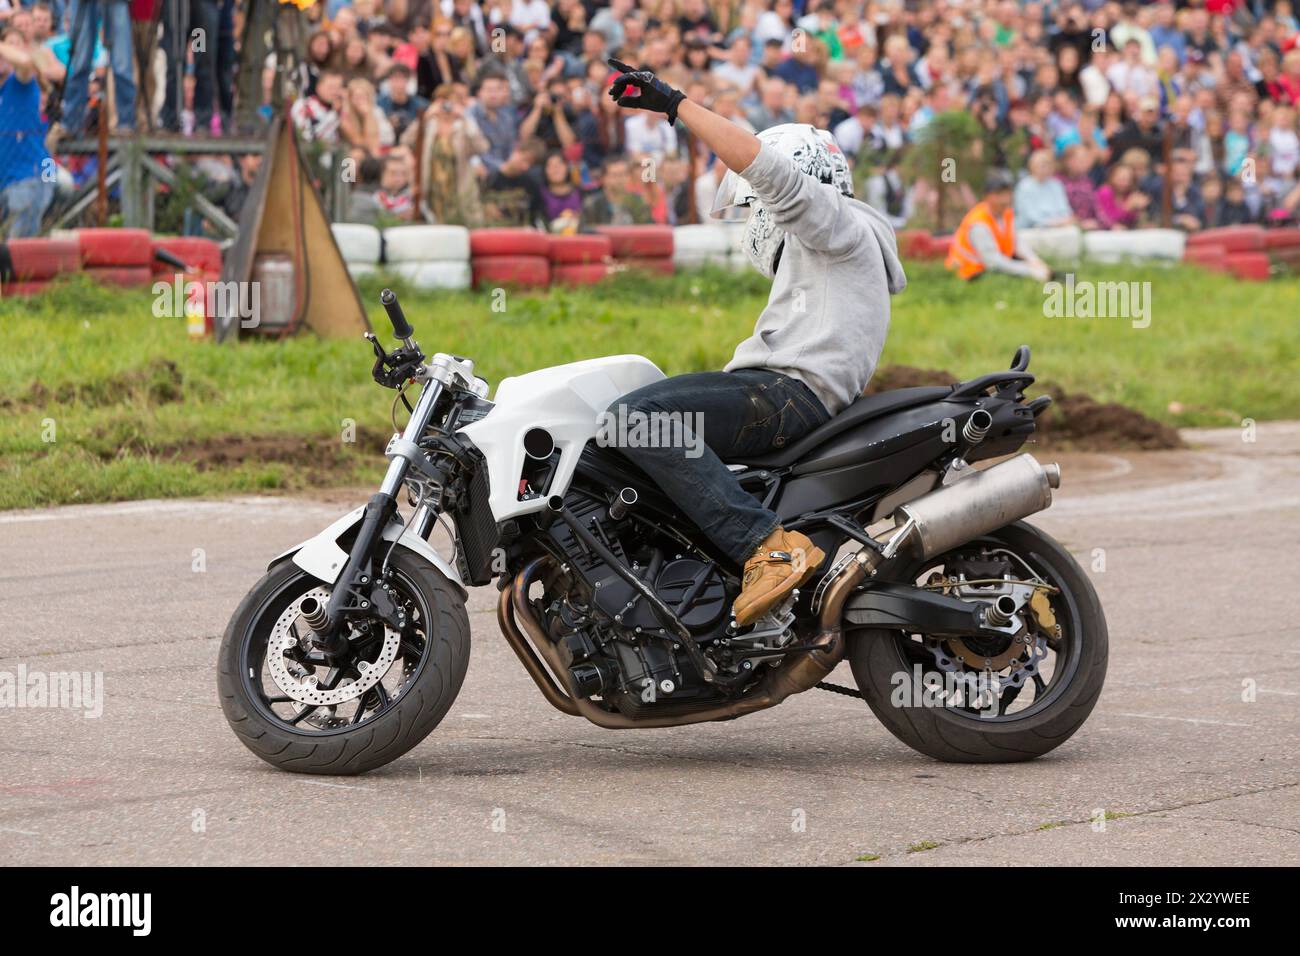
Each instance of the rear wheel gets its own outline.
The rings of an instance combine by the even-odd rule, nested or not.
[[[949,553],[902,568],[895,578],[989,605],[1008,616],[1005,639],[947,639],[890,629],[862,628],[850,630],[849,659],[858,687],[877,718],[899,739],[921,753],[949,762],[1011,762],[1032,759],[1060,746],[1085,722],[1101,691],[1107,666],[1108,638],[1104,614],[1093,586],[1072,556],[1045,532],[1022,522],[1008,526]]]
[[[331,590],[288,560],[271,570],[247,596],[230,622],[220,649],[218,684],[222,708],[232,728],[248,748],[272,765],[294,772],[345,775],[366,772],[396,759],[424,739],[447,713],[463,681],[469,657],[469,627],[463,599],[453,584],[423,559],[399,548],[390,561],[389,585],[405,619],[400,631],[377,620],[351,622],[346,654],[328,658],[312,644],[301,614],[314,603],[327,604]]]

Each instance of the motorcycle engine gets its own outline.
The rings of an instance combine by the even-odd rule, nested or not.
[[[722,696],[715,687],[702,680],[677,637],[668,631],[636,588],[582,544],[561,521],[549,528],[549,534],[563,552],[571,583],[565,595],[550,594],[547,612],[550,634],[567,652],[573,684],[581,695],[599,698],[630,717],[716,702]],[[787,625],[774,632],[762,622],[751,631],[734,636],[729,611],[738,584],[725,575],[716,562],[640,522],[610,519],[604,503],[572,494],[565,501],[570,511],[669,606],[684,624],[700,646],[725,671],[755,672],[758,661],[745,656],[756,646],[778,646],[793,637]],[[742,654],[735,657],[733,643]]]

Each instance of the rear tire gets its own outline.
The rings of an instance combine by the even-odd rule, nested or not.
[[[340,775],[360,774],[390,762],[419,744],[438,724],[453,704],[465,676],[469,655],[469,626],[464,600],[455,586],[428,562],[404,549],[397,549],[390,562],[394,572],[418,592],[428,611],[428,647],[412,680],[389,708],[351,728],[307,733],[277,717],[256,692],[256,649],[278,616],[299,595],[320,583],[288,560],[274,567],[250,592],[235,613],[225,633],[219,653],[218,686],[223,713],[242,743],[264,760],[280,769],[301,773]]]
[[[1021,521],[981,538],[979,542],[1010,550],[1041,570],[1062,591],[1058,596],[1077,641],[1077,656],[1062,687],[1052,692],[1041,711],[987,721],[957,708],[896,704],[894,698],[899,672],[910,672],[916,662],[907,655],[906,637],[902,631],[863,627],[849,632],[848,658],[859,690],[877,718],[897,738],[919,752],[942,761],[964,763],[1018,762],[1039,757],[1065,742],[1086,721],[1102,690],[1108,661],[1108,635],[1104,613],[1092,584],[1069,552],[1046,533]]]

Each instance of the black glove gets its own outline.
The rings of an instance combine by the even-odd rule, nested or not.
[[[658,112],[666,114],[670,122],[676,123],[678,106],[686,98],[684,94],[658,78],[649,70],[638,71],[616,59],[611,58],[607,62],[622,74],[612,84],[609,94],[620,106]],[[639,91],[639,95],[630,95],[626,92],[633,86]]]

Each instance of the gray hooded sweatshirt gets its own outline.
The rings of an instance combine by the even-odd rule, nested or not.
[[[860,396],[875,369],[887,335],[890,317],[890,296],[905,289],[906,277],[898,255],[894,230],[880,212],[799,171],[790,160],[764,144],[752,164],[741,173],[787,235],[766,307],[758,318],[753,335],[739,344],[725,369],[766,368],[796,377],[810,387],[833,416]]]

